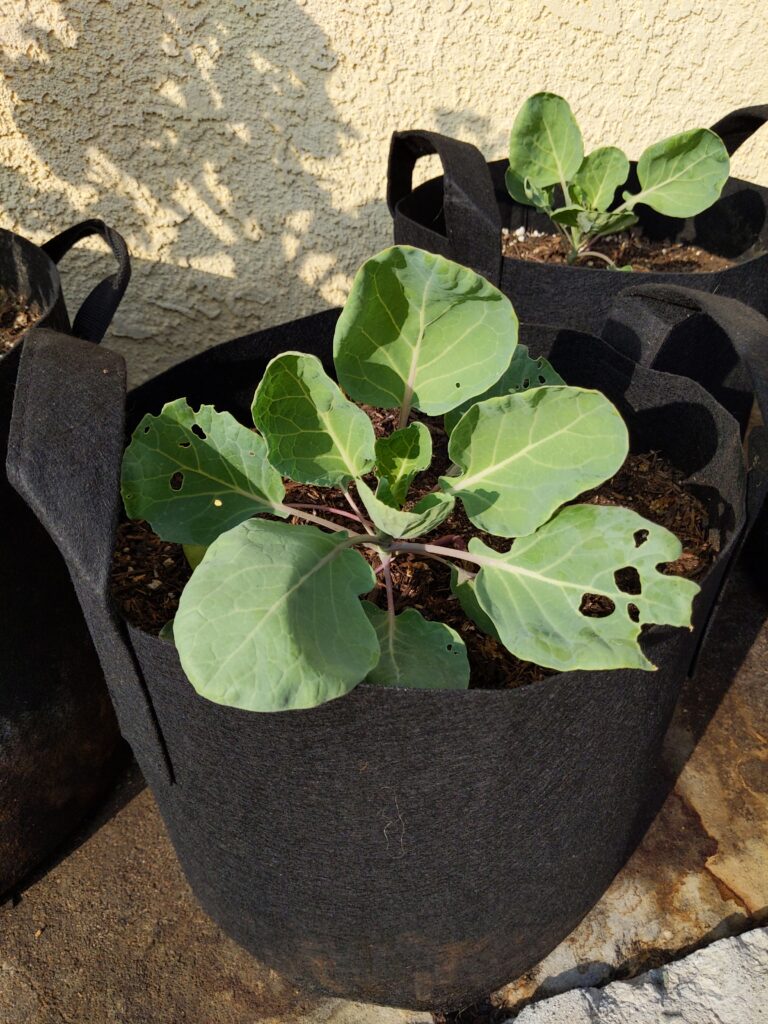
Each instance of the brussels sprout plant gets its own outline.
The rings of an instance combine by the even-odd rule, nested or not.
[[[517,340],[517,319],[508,299],[479,275],[437,255],[398,245],[367,261],[358,273],[336,328],[333,350],[337,384],[313,355],[286,351],[269,362],[252,402],[254,430],[208,405],[195,410],[182,398],[143,418],[124,456],[122,493],[129,517],[146,519],[161,538],[189,546],[196,567],[184,590],[170,632],[189,680],[201,695],[219,703],[260,712],[311,707],[346,693],[361,681],[382,686],[466,688],[470,677],[465,644],[452,628],[409,607],[396,615],[391,572],[393,560],[419,555],[452,565],[452,590],[466,615],[520,658],[556,669],[653,668],[637,642],[646,622],[688,626],[695,583],[660,573],[657,565],[678,559],[682,547],[674,535],[625,508],[568,503],[615,474],[628,453],[627,429],[614,406],[600,392],[566,385],[545,361],[533,359]],[[425,418],[444,417],[450,463],[429,492],[413,499],[414,482],[433,462],[432,437]],[[461,548],[433,535],[460,502],[476,534],[506,539],[499,551],[474,534]],[[345,511],[322,504],[287,503],[284,479],[339,490]],[[378,438],[367,411],[356,403],[398,411],[396,429]],[[580,608],[586,594],[603,596],[614,608],[606,617],[587,617]],[[617,584],[617,573],[629,566],[638,573],[642,593],[626,594]]]
[[[716,202],[729,175],[729,155],[721,139],[709,129],[694,129],[669,137],[646,148],[637,163],[638,193],[623,192],[619,203],[614,202],[617,190],[626,183],[630,169],[628,158],[615,146],[600,147],[585,155],[581,131],[566,100],[545,91],[529,98],[520,109],[511,131],[506,185],[512,199],[545,212],[569,246],[568,263],[576,263],[580,258],[595,257],[615,267],[610,257],[589,247],[600,236],[620,232],[636,224],[635,205],[645,204],[663,215],[681,218],[693,217]]]

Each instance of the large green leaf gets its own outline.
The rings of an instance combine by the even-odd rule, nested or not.
[[[617,189],[626,182],[629,172],[629,162],[625,154],[618,148],[609,146],[596,149],[586,156],[573,179],[574,191],[579,190],[588,208],[600,211],[606,211],[613,200]]]
[[[657,565],[679,558],[682,548],[675,535],[625,508],[591,505],[569,506],[531,536],[517,539],[508,553],[499,554],[476,539],[470,540],[469,551],[484,560],[474,583],[476,599],[495,625],[502,642],[517,658],[560,670],[632,668],[654,669],[637,642],[642,624],[690,625],[691,603],[699,588],[694,582],[658,572]],[[613,611],[605,617],[588,617],[580,611],[585,595],[598,595],[614,603]],[[633,566],[639,577],[641,594],[624,593],[617,585],[615,572]],[[637,623],[631,619],[631,604],[637,609]]]
[[[566,185],[580,168],[584,156],[581,132],[567,102],[557,95],[543,92],[532,96],[524,103],[517,116],[510,134],[509,149],[509,161],[515,188],[527,178],[535,186],[541,188],[555,184]],[[513,195],[519,202],[519,195]]]
[[[616,408],[600,392],[567,386],[548,386],[484,401],[471,407],[451,432],[448,455],[461,471],[460,477],[445,476],[439,482],[445,492],[461,498],[467,515],[477,527],[497,536],[510,537],[531,534],[563,504],[612,476],[621,466],[628,452],[628,431]]]
[[[527,346],[518,344],[509,367],[499,379],[482,395],[463,403],[460,407],[447,413],[444,418],[445,431],[450,434],[461,417],[472,405],[490,398],[523,391],[543,385],[563,384],[565,383],[546,358],[540,357],[535,359],[530,356]]]
[[[432,457],[432,442],[429,430],[422,422],[414,421],[404,428],[376,440],[375,450],[377,471],[380,481],[378,496],[388,504],[402,506],[406,498],[409,487],[415,475],[429,467]]]
[[[417,408],[429,415],[439,415],[487,389],[507,368],[516,344],[518,321],[509,299],[478,274],[444,258],[407,246],[395,246],[367,261],[358,272],[335,331],[334,358],[339,380],[346,392],[356,400],[381,407]]]
[[[412,511],[404,511],[390,506],[374,493],[363,480],[357,479],[356,484],[358,493],[371,519],[378,530],[392,537],[408,539],[429,533],[449,516],[454,507],[455,499],[450,495],[438,492],[428,494],[416,503]]]
[[[416,609],[410,608],[391,618],[388,612],[365,600],[362,605],[378,636],[381,652],[381,659],[364,680],[374,685],[431,689],[467,689],[469,682],[470,670],[465,644],[457,632],[444,623],[426,620]]]
[[[729,174],[729,160],[728,153],[721,139],[709,129],[696,129],[670,137],[647,148],[638,161],[637,170],[641,191],[633,196],[624,192],[623,197],[629,207],[642,202],[664,215],[683,218],[694,216],[711,206],[718,198]]]
[[[373,468],[375,436],[371,422],[365,412],[344,397],[340,389],[326,373],[317,357],[295,352],[286,352],[271,360],[257,389],[252,406],[253,421],[267,441],[270,462],[284,475],[295,481],[330,486],[341,485]]]
[[[240,424],[229,414],[204,405],[195,412],[183,398],[164,406],[159,415],[147,415],[141,420],[125,453],[122,468],[122,494],[128,516],[147,520],[157,534],[165,540],[185,544],[208,545],[222,533],[253,515],[266,512],[282,515],[274,506],[282,501],[285,492],[280,475],[267,461],[266,445],[260,437]]]
[[[347,534],[329,535],[312,526],[301,526],[251,519],[223,535],[213,543],[183,591],[173,627],[173,635],[185,673],[199,694],[219,704],[263,712],[312,707],[347,693],[378,663],[379,643],[357,597],[375,586],[373,570],[359,552],[350,549]]]

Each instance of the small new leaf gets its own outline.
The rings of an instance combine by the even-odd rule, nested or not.
[[[363,480],[357,479],[356,484],[358,493],[372,521],[379,531],[391,537],[406,539],[428,534],[449,516],[453,509],[456,500],[450,495],[438,492],[428,494],[417,502],[412,511],[405,511],[392,507],[381,500]]]
[[[564,503],[606,480],[620,468],[628,452],[627,428],[613,404],[598,391],[566,386],[548,386],[488,400],[472,406],[455,427],[449,441],[449,457],[462,471],[459,477],[442,477],[439,482],[444,491],[460,498],[471,521],[482,530],[503,537],[519,537],[532,533]]]
[[[376,494],[386,503],[400,507],[405,501],[409,487],[416,473],[428,468],[432,459],[432,442],[430,433],[425,424],[415,421],[385,437],[378,438],[375,445],[376,469],[381,482]]]
[[[189,545],[208,545],[222,533],[253,515],[264,513],[285,515],[276,509],[285,493],[280,474],[268,463],[265,441],[239,423],[229,414],[204,405],[197,412],[182,398],[164,406],[159,415],[146,415],[136,429],[124,456],[122,468],[122,495],[129,518],[146,519],[163,540]]]
[[[510,135],[509,148],[509,163],[517,180],[524,182],[527,177],[531,184],[540,188],[557,184],[563,185],[573,178],[583,162],[583,142],[581,132],[567,102],[559,96],[545,92],[536,94],[525,102],[517,115]]]
[[[252,407],[253,421],[267,441],[270,462],[284,475],[296,481],[327,486],[344,485],[353,477],[366,473],[373,467],[375,438],[372,425],[366,413],[344,397],[340,389],[326,373],[317,357],[295,352],[287,352],[271,360],[256,391]]]
[[[642,625],[651,623],[690,627],[691,601],[700,588],[688,579],[662,574],[656,567],[679,557],[683,548],[672,533],[625,508],[577,504],[566,508],[531,536],[518,538],[507,553],[500,554],[476,539],[470,540],[469,552],[485,559],[474,582],[475,599],[493,622],[503,644],[520,659],[562,671],[626,668],[654,669],[638,643]],[[640,593],[628,593],[619,588],[616,573],[633,567],[639,577]],[[593,617],[581,611],[587,596],[602,598],[609,614]]]
[[[444,425],[446,432],[450,434],[464,413],[473,405],[490,398],[525,391],[539,386],[564,384],[565,382],[544,357],[532,358],[526,345],[518,344],[509,367],[494,385],[482,395],[445,414]]]
[[[367,261],[358,272],[334,333],[334,358],[339,382],[354,400],[385,408],[419,409],[428,415],[439,415],[487,389],[508,367],[517,341],[518,320],[508,299],[480,275],[440,256],[406,246],[395,246]],[[473,358],[466,358],[469,346]]]
[[[467,689],[469,682],[470,670],[465,644],[457,632],[444,623],[426,620],[416,609],[409,608],[394,617],[370,602],[364,601],[362,606],[377,634],[381,651],[380,661],[369,673],[365,681],[378,686],[399,687],[411,687],[427,689]]]
[[[379,661],[379,643],[357,596],[371,590],[375,583],[374,572],[359,552],[350,549],[347,534],[329,535],[312,526],[302,526],[252,519],[229,531],[215,541],[185,587],[174,622],[173,635],[184,671],[197,692],[213,702],[252,711],[268,712],[311,707],[349,692]]]
[[[585,206],[598,211],[606,211],[614,199],[617,189],[626,182],[629,172],[629,161],[623,152],[616,147],[599,147],[586,156],[573,179],[573,183],[580,191]]]

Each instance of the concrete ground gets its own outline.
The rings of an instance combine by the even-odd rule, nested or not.
[[[760,1016],[728,1016],[739,998],[755,1000],[759,989],[748,979],[768,971],[768,942],[749,937],[768,917],[768,604],[742,570],[727,595],[717,633],[677,712],[665,755],[671,791],[645,840],[599,904],[565,942],[530,973],[494,995],[488,1009],[468,1008],[454,1019],[460,1024],[506,1021],[521,1011],[520,1024],[581,1023],[636,1024],[673,1019],[685,1024],[753,1024]],[[199,909],[179,869],[152,798],[134,766],[87,831],[0,910],[0,1024],[340,1024],[429,1024],[432,1015],[308,997],[238,948]],[[685,1016],[694,996],[686,976],[665,968],[645,981],[666,993],[660,1009],[624,1006],[618,984],[594,990],[612,979],[637,976],[727,935],[745,934],[731,944],[736,960],[719,957],[706,981],[720,1016]],[[642,999],[652,994],[642,980],[632,990]],[[557,993],[587,988],[587,995]]]

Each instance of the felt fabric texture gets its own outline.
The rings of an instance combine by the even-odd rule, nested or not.
[[[501,227],[553,231],[547,216],[510,199],[504,181],[507,159],[486,163],[475,147],[426,131],[394,132],[389,156],[388,203],[394,222],[394,239],[397,244],[410,244],[440,253],[483,274],[510,297],[523,325],[543,323],[599,333],[616,296],[632,282],[631,275],[598,269],[539,263],[506,257],[494,264],[491,254],[500,250]],[[649,238],[691,241],[709,251],[738,260],[737,264],[718,272],[637,274],[644,283],[679,286],[735,298],[763,313],[768,313],[768,188],[730,177],[719,199],[710,209],[687,221],[663,216],[640,204],[637,211],[643,231]],[[768,105],[738,109],[714,126],[731,154],[768,119]],[[438,152],[445,174],[411,190],[411,173],[420,154]],[[632,190],[637,182],[634,162],[627,186]]]
[[[63,841],[107,790],[125,756],[101,669],[63,558],[54,542],[9,483],[4,469],[14,391],[24,338],[9,353],[0,356],[0,505],[3,529],[0,535],[0,896],[15,886]],[[100,282],[77,314],[74,324],[94,340],[100,340],[123,293],[130,271],[123,241],[104,224],[91,221],[73,228],[40,247],[11,232],[0,231],[0,286],[25,298],[40,310],[38,322],[68,333],[69,322],[55,263],[80,236],[109,233],[119,254],[119,283]],[[51,445],[51,434],[40,442]],[[53,435],[58,425],[49,423]]]
[[[425,1008],[464,1006],[524,971],[554,947],[595,903],[632,851],[654,812],[656,758],[679,690],[709,621],[727,568],[747,526],[747,479],[738,424],[700,385],[688,379],[639,365],[596,337],[540,326],[528,338],[535,354],[547,354],[567,381],[604,390],[627,418],[634,451],[660,450],[685,472],[707,504],[722,548],[694,604],[694,632],[654,626],[642,642],[659,671],[567,672],[518,690],[420,691],[359,686],[346,696],[311,710],[259,715],[216,705],[197,696],[182,671],[174,646],[118,621],[105,590],[114,525],[120,512],[117,480],[123,445],[119,358],[49,332],[34,332],[23,352],[9,455],[9,473],[60,545],[84,604],[124,730],[148,779],[187,877],[203,908],[244,947],[303,988],[387,1004]],[[329,369],[335,310],[216,347],[173,368],[128,396],[127,426],[183,394],[246,418],[252,393],[269,359],[280,350],[301,349],[317,354]],[[54,373],[70,395],[65,402],[47,382]]]

